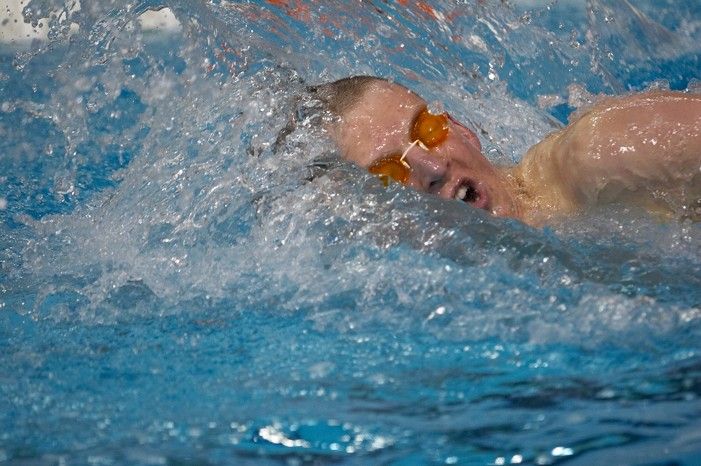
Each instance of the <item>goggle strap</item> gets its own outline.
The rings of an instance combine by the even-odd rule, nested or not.
[[[416,140],[412,142],[410,146],[405,150],[400,158],[400,161],[405,167],[410,169],[410,168],[409,164],[405,161],[405,158],[410,150],[418,144],[423,147],[423,145],[418,138]]]

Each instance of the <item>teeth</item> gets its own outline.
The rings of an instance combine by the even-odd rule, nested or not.
[[[455,199],[460,200],[464,200],[465,197],[467,193],[467,187],[465,186],[461,186],[456,193],[455,198]]]

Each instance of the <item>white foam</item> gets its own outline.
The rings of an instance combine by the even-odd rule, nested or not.
[[[25,23],[22,14],[23,0],[0,0],[0,31],[0,43],[15,44],[31,41],[37,39],[42,40],[46,39],[46,32],[44,24],[41,28],[34,28],[31,24]]]
[[[147,31],[170,32],[174,32],[181,29],[181,25],[170,8],[164,8],[157,11],[148,11],[144,13],[139,17],[139,21],[142,28]]]
[[[22,13],[26,0],[0,0],[0,44],[22,45],[35,40],[46,41],[48,30],[46,17],[39,21],[36,27],[24,20]],[[157,11],[147,11],[138,17],[140,27],[146,32],[163,32],[170,33],[180,31],[181,25],[170,8],[163,8]],[[78,25],[74,23],[70,27],[72,35],[78,31]],[[80,3],[76,2],[70,11],[71,13],[80,9]]]

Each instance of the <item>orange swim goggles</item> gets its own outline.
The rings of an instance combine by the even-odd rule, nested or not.
[[[411,125],[410,136],[411,145],[402,153],[394,153],[373,162],[368,168],[369,172],[379,176],[384,186],[388,186],[390,179],[404,184],[408,182],[412,171],[411,167],[405,159],[409,151],[417,144],[426,149],[434,148],[442,143],[447,139],[449,131],[449,116],[446,114],[434,115],[425,106],[420,111]]]

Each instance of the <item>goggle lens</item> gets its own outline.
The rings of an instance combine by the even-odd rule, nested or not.
[[[428,148],[432,148],[439,145],[447,139],[449,131],[448,117],[444,114],[436,115],[429,112],[425,107],[418,115],[415,120],[411,130],[410,137],[412,141],[419,141]]]
[[[408,164],[403,160],[401,154],[395,154],[378,160],[368,167],[368,171],[373,174],[378,175],[385,187],[388,186],[390,178],[395,181],[405,184],[407,183],[411,174],[411,170]]]

